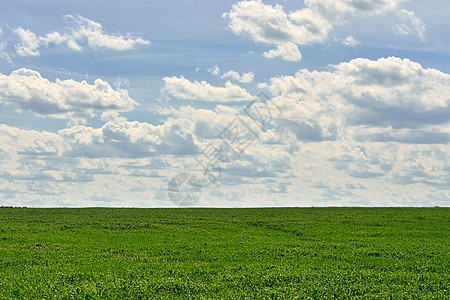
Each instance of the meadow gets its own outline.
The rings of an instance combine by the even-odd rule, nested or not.
[[[55,208],[47,209],[25,208],[0,208],[0,299],[96,299],[100,298],[117,299],[327,299],[449,299],[449,272],[450,268],[449,245],[450,208],[260,208],[238,209],[189,208],[159,209],[109,208]]]

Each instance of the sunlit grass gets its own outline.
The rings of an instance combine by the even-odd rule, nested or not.
[[[156,298],[296,298],[374,298],[449,299],[449,208],[272,208],[250,209],[110,209],[102,208],[80,209],[56,209],[0,208],[0,298]]]

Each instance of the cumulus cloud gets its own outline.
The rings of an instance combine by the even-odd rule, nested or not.
[[[2,41],[1,43],[0,41],[0,59],[4,59],[10,63],[11,64],[12,64],[12,60],[11,60],[10,56],[6,50],[7,43]],[[0,37],[3,33],[3,30],[0,26]]]
[[[159,197],[166,198],[167,179],[181,170],[193,172],[206,181],[204,172],[192,156],[199,158],[206,145],[221,141],[220,132],[237,117],[259,135],[240,157],[234,159],[221,173],[220,184],[213,186],[217,196],[202,199],[205,205],[228,206],[235,202],[222,202],[224,194],[239,192],[240,204],[271,205],[268,196],[276,192],[278,201],[284,205],[404,205],[442,205],[446,200],[423,200],[435,196],[445,199],[450,167],[448,135],[448,118],[439,122],[432,121],[438,110],[445,110],[449,104],[446,89],[441,95],[433,94],[442,101],[430,102],[422,96],[432,92],[430,88],[445,89],[449,75],[432,69],[427,69],[409,60],[390,57],[377,60],[358,59],[336,65],[329,71],[300,70],[296,75],[272,78],[266,89],[274,95],[270,97],[283,111],[282,116],[273,119],[269,127],[262,129],[249,117],[241,114],[238,108],[218,105],[213,109],[198,109],[188,106],[176,108],[164,108],[160,115],[170,115],[162,125],[122,120],[117,113],[105,113],[104,119],[111,119],[101,127],[75,126],[53,133],[22,130],[4,125],[0,126],[0,159],[0,179],[0,194],[11,195],[16,190],[40,190],[39,194],[52,193],[62,199],[69,199],[75,192],[63,184],[75,182],[83,187],[82,195],[87,199],[98,199],[112,192],[119,202],[106,202],[107,205],[123,205],[131,195],[150,198],[150,202],[135,205],[165,205],[152,199]],[[390,109],[399,109],[398,113],[411,119],[401,129],[395,126],[396,118],[385,118],[376,124],[360,120],[358,114],[372,109],[370,102],[378,102]],[[409,100],[397,101],[387,93],[400,88]],[[406,88],[423,81],[424,94]],[[415,108],[420,115],[421,122],[413,122],[411,115]],[[302,197],[293,199],[291,195],[301,193]],[[359,88],[373,94],[361,94]],[[205,193],[212,190],[204,187]]]
[[[360,42],[356,40],[353,36],[347,36],[343,41],[342,43],[346,46],[353,47],[355,47],[360,44]]]
[[[39,53],[40,54],[38,50],[40,45],[40,40],[36,35],[36,34],[27,29],[27,30],[24,29],[20,27],[18,28],[13,30],[13,32],[17,34],[19,36],[21,43],[15,46],[18,55],[23,56],[39,56]]]
[[[287,58],[292,60],[292,45],[286,47],[286,43],[294,43],[300,45],[316,42],[323,42],[326,38],[331,26],[327,21],[318,15],[315,15],[311,10],[297,11],[288,15],[280,5],[273,6],[264,4],[260,1],[242,1],[233,5],[231,10],[227,13],[223,14],[223,17],[229,20],[229,28],[237,35],[247,35],[256,42],[279,45],[283,44],[282,48],[289,47],[291,51],[287,52]],[[278,56],[284,58],[285,51],[278,50]]]
[[[217,76],[221,76],[221,78],[225,79],[229,79],[243,83],[249,83],[253,82],[255,74],[254,72],[241,73],[231,70],[221,75],[221,72],[218,66],[213,66],[212,68],[208,69],[208,72],[213,75]]]
[[[42,132],[31,130],[23,130],[18,128],[0,124],[0,133],[1,145],[0,152],[10,154],[46,155],[60,156],[70,149],[70,146],[58,135],[54,133],[44,131]]]
[[[424,191],[428,194],[438,195],[447,190],[445,186],[450,174],[447,169],[449,162],[449,145],[414,145],[398,143],[358,142],[347,141],[343,142],[328,142],[303,144],[300,153],[295,158],[295,164],[305,163],[300,175],[317,188],[318,198],[330,198],[333,202],[346,201],[360,199],[364,201],[358,205],[379,205],[381,201],[387,205],[430,205],[430,203],[446,203],[438,200],[424,200]],[[308,184],[297,188],[301,190],[308,190]],[[321,168],[326,176],[313,176],[321,173]],[[332,182],[328,181],[327,176],[332,178]]]
[[[283,7],[279,5],[273,6],[264,4],[260,1],[242,1],[233,5],[231,10],[223,15],[229,22],[229,27],[236,35],[246,34],[255,41],[272,44],[291,42],[299,44],[304,44],[310,42],[319,42],[325,40],[329,27],[326,21],[320,18],[315,19],[311,11],[304,12],[302,11],[297,11],[289,15],[284,12]],[[299,23],[303,21],[308,22],[307,24]]]
[[[198,142],[193,133],[195,127],[193,122],[186,119],[168,119],[164,124],[155,126],[144,122],[132,122],[119,120],[106,122],[101,128],[96,128],[80,125],[75,126],[60,130],[55,133],[43,131],[24,130],[6,125],[0,124],[0,139],[2,143],[0,153],[5,153],[12,156],[17,155],[63,157],[111,157],[134,158],[173,154],[184,155],[195,154],[198,150]]]
[[[253,82],[255,74],[255,73],[250,71],[250,72],[239,74],[241,73],[231,70],[222,75],[221,78],[228,79],[228,78],[242,83],[249,83]]]
[[[189,134],[184,134],[183,129],[172,124],[153,127],[149,124],[126,122],[106,123],[99,129],[82,126],[77,126],[65,129],[55,133],[24,130],[5,125],[0,125],[0,197],[3,204],[12,201],[12,205],[45,206],[65,205],[70,206],[108,205],[130,205],[143,206],[154,205],[155,197],[152,193],[159,190],[162,185],[166,186],[166,179],[159,183],[159,173],[170,167],[170,163],[164,158],[152,158],[153,155],[180,154],[197,150],[190,148]],[[131,194],[135,195],[140,193],[140,200],[133,204],[125,200]]]
[[[224,87],[217,87],[212,85],[205,81],[200,82],[196,81],[192,82],[186,79],[182,76],[178,78],[174,76],[172,77],[163,77],[164,85],[162,93],[168,97],[177,99],[190,100],[210,101],[229,102],[255,99],[252,95],[244,89],[228,81],[226,82]]]
[[[397,12],[397,14],[400,20],[405,22],[401,24],[397,24],[393,26],[394,32],[399,35],[417,35],[420,39],[425,40],[424,31],[425,33],[425,25],[421,19],[416,16],[414,12],[402,9]]]
[[[137,104],[128,94],[127,90],[119,89],[114,90],[109,84],[101,79],[96,79],[92,85],[87,83],[86,81],[78,82],[71,79],[67,80],[63,80],[57,79],[53,82],[41,76],[39,72],[23,68],[14,71],[9,75],[0,74],[0,103],[4,105],[10,105],[24,111],[30,111],[39,116],[73,120],[75,122],[82,122],[98,113],[113,112],[123,112],[132,110]]]
[[[290,61],[300,61],[302,57],[300,52],[297,47],[294,43],[288,42],[289,43],[279,44],[276,48],[264,53],[263,56],[268,58],[281,57],[285,60]]]
[[[45,46],[47,47],[52,44],[57,45],[64,45],[75,51],[81,51],[84,43],[92,49],[104,48],[116,51],[121,51],[133,49],[138,45],[149,45],[149,41],[140,37],[133,37],[130,33],[125,36],[117,34],[112,35],[105,32],[101,24],[78,15],[65,15],[65,20],[70,26],[69,32],[61,33],[54,31],[42,36],[38,36],[28,29],[24,29],[21,27],[12,30],[19,36],[21,43],[15,46],[18,55],[23,56],[40,56],[39,48]]]
[[[211,67],[213,68],[208,69],[208,72],[213,75],[217,75],[216,76],[220,74],[220,70],[218,66],[217,65],[215,66]]]
[[[112,121],[108,122],[99,129],[83,126],[77,126],[61,130],[57,133],[66,140],[71,146],[72,151],[71,155],[77,156],[96,157],[141,157],[174,154],[183,155],[197,153],[197,143],[192,131],[192,124],[185,120],[168,120],[162,125],[155,126],[149,123],[121,121]]]
[[[292,137],[301,142],[314,142],[352,140],[360,142],[369,142],[386,143],[393,142],[405,144],[448,144],[450,136],[449,124],[450,120],[450,75],[435,69],[428,69],[411,60],[392,57],[373,60],[359,58],[333,66],[332,71],[311,71],[304,69],[291,76],[272,77],[270,84],[265,87],[273,96],[283,113],[283,120],[276,120],[274,129],[279,139],[287,141]]]
[[[361,58],[355,59],[347,63],[342,63],[336,67],[337,73],[346,77],[348,86],[347,93],[348,100],[362,107],[366,107],[373,110],[400,109],[415,114],[425,114],[429,112],[439,113],[439,111],[448,110],[450,105],[450,75],[439,71],[435,69],[425,69],[419,63],[406,59],[394,57],[382,58],[376,61]],[[428,122],[434,122],[430,118]]]
[[[5,59],[7,61],[11,64],[13,64],[13,63],[10,56],[6,50],[5,51],[6,47],[6,43],[2,42],[0,44],[0,57],[1,59]]]
[[[252,0],[248,1],[241,1],[233,5],[230,11],[222,15],[228,22],[228,26],[234,34],[247,36],[256,42],[275,45],[278,47],[263,54],[268,58],[280,57],[289,61],[299,61],[301,57],[300,52],[296,46],[324,42],[328,39],[328,35],[334,26],[346,23],[356,17],[383,15],[390,13],[396,14],[403,23],[394,27],[395,33],[406,35],[415,34],[424,39],[424,23],[412,12],[399,8],[403,0],[367,0],[362,1],[332,0],[305,0],[305,8],[286,13],[282,6],[278,4],[274,6],[265,4],[260,0]],[[344,41],[344,45],[355,46],[357,41],[348,36]]]

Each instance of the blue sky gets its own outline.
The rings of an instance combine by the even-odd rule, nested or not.
[[[200,196],[196,190],[195,205],[225,207],[270,206],[448,206],[450,197],[450,41],[448,37],[450,6],[448,1],[348,0],[266,1],[191,1],[77,1],[73,3],[57,1],[4,1],[0,3],[0,205],[31,206],[109,206],[170,207],[177,205],[170,196],[172,181],[193,178],[202,185]],[[176,193],[190,193],[189,179],[187,189]]]

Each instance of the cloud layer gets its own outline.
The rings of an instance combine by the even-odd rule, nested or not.
[[[181,76],[163,77],[161,94],[171,101],[152,109],[157,121],[128,121],[119,114],[132,111],[139,105],[122,87],[113,88],[101,78],[92,82],[44,78],[39,72],[24,68],[16,70],[7,75],[0,74],[0,104],[31,113],[37,116],[69,120],[68,128],[51,131],[26,130],[0,123],[0,198],[28,205],[40,206],[57,205],[107,205],[170,206],[166,193],[168,179],[181,172],[190,172],[200,179],[204,188],[203,205],[223,206],[260,205],[444,205],[449,197],[450,151],[450,75],[435,69],[426,68],[416,62],[396,57],[387,57],[374,60],[358,58],[331,66],[324,71],[302,69],[291,76],[276,76],[258,85],[270,97],[263,101],[241,86],[248,88],[255,79],[254,72],[222,71],[216,66],[208,70],[216,82],[223,80],[223,85],[206,81],[194,81]],[[424,27],[413,13],[400,9],[400,1],[365,1],[356,3],[345,1],[305,1],[306,8],[286,13],[281,6],[266,5],[259,1],[238,2],[226,15],[232,32],[275,47],[262,54],[268,58],[280,58],[297,62],[302,56],[297,46],[325,42],[334,26],[345,23],[358,16],[370,16],[391,13],[407,25],[397,27],[397,35],[423,35]],[[85,47],[126,50],[147,42],[134,37],[106,34],[99,23],[77,16],[66,16],[71,28],[67,33],[53,32],[43,36],[19,27],[14,31],[23,41],[15,48],[20,56],[38,56],[43,47],[61,45],[78,52]],[[355,48],[360,43],[352,36],[334,40]],[[221,156],[220,165],[211,166],[211,145]],[[25,194],[26,200],[17,199]]]
[[[422,4],[391,0],[309,0],[275,5],[282,1],[236,0],[219,21],[212,8],[223,9],[222,5],[195,6],[196,14],[160,15],[175,12],[171,3],[146,11],[142,20],[142,5],[128,5],[126,9],[136,19],[128,19],[127,28],[158,40],[156,47],[143,47],[150,42],[144,38],[124,32],[120,25],[122,10],[91,11],[92,20],[74,14],[64,16],[65,30],[54,20],[18,4],[0,12],[6,23],[0,31],[0,132],[0,205],[59,206],[174,206],[167,196],[168,182],[177,174],[187,172],[197,176],[203,187],[199,205],[236,207],[243,206],[430,206],[450,204],[450,78],[441,26],[446,20],[440,3],[421,11]],[[179,13],[193,11],[192,3],[176,2]],[[251,43],[236,43],[230,34],[249,39]],[[263,44],[253,56],[252,42]],[[43,23],[38,26],[18,24],[25,16],[27,24]],[[75,12],[85,9],[75,3],[72,7]],[[141,47],[139,51],[109,54]],[[86,74],[103,74],[95,80]],[[400,57],[380,57],[393,52]],[[55,8],[51,1],[41,7]],[[305,57],[314,50],[313,59]],[[405,58],[413,54],[416,61]]]

